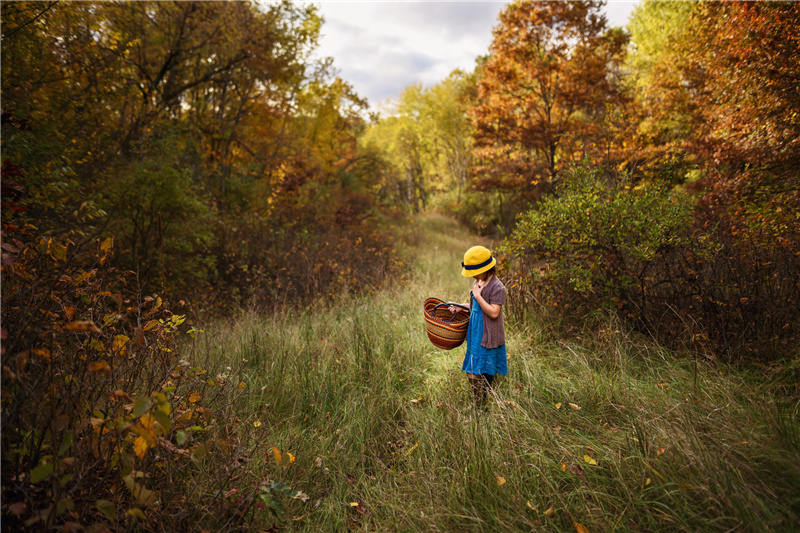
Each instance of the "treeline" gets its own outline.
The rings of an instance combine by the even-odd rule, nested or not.
[[[388,152],[409,196],[415,203],[438,202],[479,232],[506,238],[503,248],[514,313],[544,310],[548,317],[588,323],[604,322],[609,313],[670,345],[730,360],[771,360],[796,356],[800,337],[800,192],[797,181],[800,168],[800,100],[798,96],[800,7],[791,2],[645,2],[635,8],[627,30],[607,27],[600,2],[513,2],[502,11],[489,52],[471,73],[457,72],[434,88],[407,88],[390,117],[371,127],[367,135]]]
[[[114,237],[114,266],[134,272],[144,293],[181,298],[198,310],[217,312],[249,304],[267,308],[335,292],[379,284],[392,262],[387,237],[377,229],[384,213],[371,179],[382,159],[360,148],[357,139],[365,124],[366,102],[345,82],[333,75],[331,60],[312,61],[322,21],[313,7],[286,2],[263,5],[246,2],[201,2],[69,3],[16,2],[3,4],[2,80],[3,240],[14,249],[46,239],[73,257],[90,243]],[[6,261],[13,262],[17,253],[8,247]],[[13,291],[6,291],[8,305],[13,305]]]

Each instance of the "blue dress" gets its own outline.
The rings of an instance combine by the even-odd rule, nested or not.
[[[471,310],[466,341],[467,341],[467,348],[462,368],[464,372],[478,375],[483,374],[495,375],[496,374],[507,375],[507,357],[505,344],[496,348],[488,349],[481,346],[483,334],[483,327],[484,313],[474,297],[471,297]]]

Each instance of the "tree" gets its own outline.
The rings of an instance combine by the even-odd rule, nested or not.
[[[402,201],[418,209],[424,206],[428,196],[433,192],[456,189],[460,193],[466,185],[472,158],[471,126],[466,115],[465,95],[469,87],[470,78],[458,69],[440,83],[429,88],[423,88],[420,83],[407,87],[389,110],[389,115],[371,126],[364,137],[365,142],[381,147],[388,155],[395,168],[394,172],[386,175],[391,182],[390,189],[395,189]]]
[[[635,178],[653,181],[684,182],[697,165],[697,161],[688,145],[698,128],[697,105],[693,86],[687,83],[683,72],[688,45],[698,38],[689,30],[688,20],[694,4],[690,2],[662,2],[647,0],[634,9],[628,25],[631,36],[631,50],[626,61],[628,80],[636,102],[629,113],[634,124],[626,133],[625,169]]]
[[[598,133],[597,124],[603,120],[608,105],[614,105],[622,98],[612,71],[621,62],[627,40],[620,31],[606,31],[606,18],[601,14],[602,1],[562,2],[517,2],[509,5],[501,12],[499,25],[495,29],[489,58],[482,72],[478,87],[478,103],[470,111],[475,127],[476,156],[482,163],[476,167],[474,184],[478,189],[551,190],[566,162],[591,152]]]

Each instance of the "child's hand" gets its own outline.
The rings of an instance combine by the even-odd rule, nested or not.
[[[474,286],[473,289],[473,295],[476,297],[480,296],[483,288],[485,287],[485,282],[481,281],[476,281]]]

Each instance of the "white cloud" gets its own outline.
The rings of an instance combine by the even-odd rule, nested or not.
[[[345,1],[323,0],[316,3],[324,19],[319,55],[334,57],[334,65],[341,77],[352,84],[358,94],[367,98],[372,106],[398,96],[409,84],[420,83],[427,87],[438,83],[456,68],[471,72],[478,56],[487,54],[498,15],[507,2],[501,1]],[[637,1],[611,1],[605,9],[611,25],[622,26],[626,24],[628,15]]]

